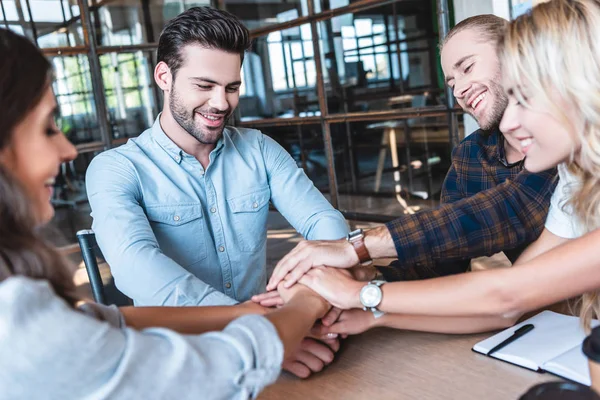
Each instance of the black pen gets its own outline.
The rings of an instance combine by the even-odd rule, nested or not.
[[[511,336],[503,341],[499,344],[492,348],[487,354],[489,356],[495,352],[503,348],[517,339],[523,336],[527,333],[534,329],[534,324],[526,324],[521,327],[514,332]]]

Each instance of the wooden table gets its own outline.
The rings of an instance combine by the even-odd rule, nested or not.
[[[304,381],[283,373],[278,382],[267,388],[258,398],[262,400],[287,400],[302,399],[351,400],[356,399],[379,400],[383,399],[462,400],[516,400],[530,387],[538,383],[561,379],[552,375],[533,372],[471,351],[472,346],[491,334],[463,335],[448,335],[400,331],[388,329],[377,329],[345,340],[335,360],[327,369]]]

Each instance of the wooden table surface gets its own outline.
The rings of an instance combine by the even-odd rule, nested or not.
[[[538,383],[561,379],[550,374],[533,372],[471,351],[473,344],[490,336],[490,334],[464,335],[448,335],[401,331],[389,329],[376,329],[361,335],[350,337],[344,341],[335,361],[323,371],[304,381],[284,373],[275,384],[269,387],[258,397],[263,400],[325,399],[329,400],[338,399],[348,400],[359,399],[377,400],[384,399],[413,399],[426,400],[431,399],[516,400],[530,387]]]

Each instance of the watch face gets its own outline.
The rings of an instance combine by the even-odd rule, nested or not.
[[[381,302],[382,294],[380,287],[376,285],[372,284],[368,284],[361,290],[360,297],[361,303],[366,307],[376,307]]]

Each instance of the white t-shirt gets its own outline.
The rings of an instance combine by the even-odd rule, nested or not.
[[[566,203],[570,198],[573,192],[577,189],[578,183],[578,179],[569,172],[565,164],[559,164],[558,169],[559,181],[551,199],[551,203],[548,216],[544,227],[554,234],[560,237],[570,239],[576,238],[582,236],[585,232],[584,226],[581,222],[573,213],[572,207]]]

